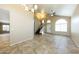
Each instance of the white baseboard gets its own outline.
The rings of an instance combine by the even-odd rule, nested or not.
[[[18,42],[12,43],[10,43],[10,46],[12,46],[23,42],[28,40],[32,40],[33,38],[34,37],[31,37],[27,38],[27,40],[23,40]]]

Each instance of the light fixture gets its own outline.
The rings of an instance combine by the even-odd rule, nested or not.
[[[35,13],[34,12],[34,9],[32,7],[31,12]]]
[[[34,9],[37,10],[38,8],[38,6],[36,5],[34,5]]]
[[[51,10],[51,16],[54,16],[55,15],[55,11],[53,10]]]
[[[42,23],[44,23],[44,20],[42,20]]]
[[[51,20],[47,20],[47,23],[51,23]]]
[[[52,13],[51,16],[54,16]]]
[[[38,5],[33,5],[33,4],[29,6],[30,5],[25,4],[21,4],[23,5],[25,10],[31,12],[35,13],[33,12],[38,9]]]
[[[37,19],[41,21],[42,20],[46,18],[46,16],[47,16],[45,12],[38,12],[40,13],[36,13],[35,15]]]
[[[26,11],[29,11],[29,9],[26,5],[26,7],[24,7]]]

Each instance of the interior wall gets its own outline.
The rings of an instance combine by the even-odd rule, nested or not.
[[[77,5],[77,7],[71,19],[71,32],[72,36],[71,37],[73,41],[74,41],[78,48],[79,46],[79,5]]]
[[[50,19],[52,22],[51,21],[52,25],[51,23],[52,27],[52,33],[55,34],[65,35],[70,36],[71,30],[71,17],[65,16],[52,16],[54,17],[50,17]],[[55,31],[55,24],[57,20],[59,20],[60,19],[64,19],[68,22],[67,25],[68,23],[67,28],[67,32],[59,32]]]
[[[26,40],[32,39],[34,35],[34,21],[33,16],[30,12],[26,12],[24,9],[24,7],[18,4],[19,5],[15,4],[3,4],[5,5],[1,4],[0,7],[2,9],[8,10],[10,14],[10,44],[12,45],[22,42]]]

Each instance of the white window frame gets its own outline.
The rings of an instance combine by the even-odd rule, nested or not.
[[[67,32],[67,21],[63,19],[60,19],[56,21],[55,26],[55,31],[62,32]]]

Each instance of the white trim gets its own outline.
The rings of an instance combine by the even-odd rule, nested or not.
[[[32,40],[33,38],[34,37],[31,37],[27,38],[27,40],[23,40],[15,43],[11,43],[10,41],[10,46],[12,46],[23,42],[28,40]]]

